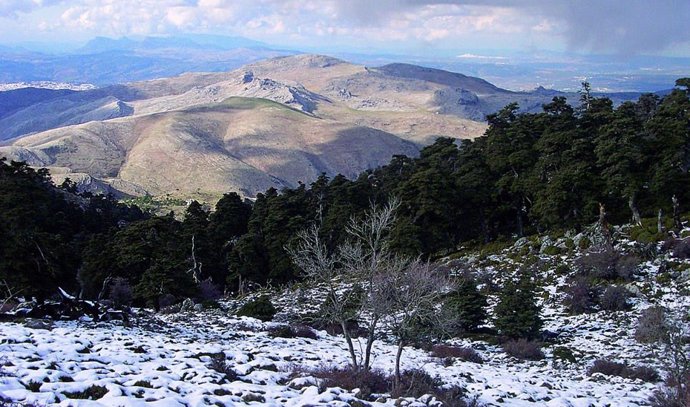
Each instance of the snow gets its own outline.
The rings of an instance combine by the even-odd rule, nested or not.
[[[272,338],[267,331],[275,324],[232,315],[233,302],[225,302],[223,310],[161,315],[138,310],[131,328],[114,322],[55,321],[50,329],[32,329],[20,323],[0,323],[0,396],[25,403],[67,406],[232,406],[239,405],[296,406],[316,405],[349,406],[357,392],[338,389],[321,389],[308,370],[328,366],[347,366],[349,355],[343,338],[319,330],[317,340],[302,338]],[[560,302],[565,276],[555,274],[555,266],[545,271],[546,293],[542,302],[545,329],[559,334],[559,344],[572,350],[579,361],[573,364],[554,364],[552,347],[544,347],[545,360],[532,362],[519,361],[508,356],[496,346],[484,342],[458,339],[452,343],[475,348],[484,360],[483,365],[455,360],[450,365],[420,349],[406,348],[402,358],[403,369],[421,368],[449,385],[460,385],[486,405],[571,407],[602,406],[643,406],[658,384],[588,373],[587,368],[597,359],[624,361],[633,365],[650,365],[664,372],[654,357],[654,349],[636,342],[633,337],[637,318],[642,310],[654,304],[661,304],[673,310],[688,309],[687,283],[673,282],[663,288],[655,283],[661,259],[645,264],[642,276],[632,283],[644,293],[635,300],[631,312],[598,313],[573,316],[567,315]],[[375,345],[373,366],[390,372],[394,365],[396,346],[379,340]],[[210,368],[211,357],[222,352],[239,379],[232,382],[223,381],[223,375]],[[313,304],[294,300],[295,293],[286,291],[280,303],[284,315],[299,313],[296,303],[313,311]],[[104,386],[108,392],[97,400],[78,400],[67,394],[86,390],[94,385]],[[400,401],[387,397],[367,404],[374,406],[400,405]],[[406,399],[407,405],[434,405],[428,398]],[[487,272],[500,273],[496,267],[486,266]],[[564,258],[555,259],[544,256],[547,261],[570,261]]]

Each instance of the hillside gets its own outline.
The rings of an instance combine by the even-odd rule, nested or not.
[[[363,170],[384,164],[395,154],[416,155],[419,148],[440,136],[465,138],[480,135],[486,126],[473,120],[482,115],[475,106],[470,113],[441,107],[433,98],[444,86],[421,80],[416,81],[382,73],[370,73],[367,68],[331,58],[318,56],[298,56],[264,61],[228,73],[193,74],[75,93],[63,97],[45,99],[0,118],[4,139],[12,138],[0,153],[12,159],[28,161],[31,165],[46,167],[61,175],[55,179],[91,177],[111,185],[118,184],[121,193],[136,195],[144,191],[153,195],[170,194],[180,198],[194,198],[213,201],[228,190],[237,190],[248,197],[271,187],[296,186],[298,182],[312,182],[319,174],[355,176]],[[454,104],[449,99],[440,105]]]
[[[62,180],[66,177],[91,181],[119,195],[169,195],[175,198],[215,201],[225,192],[235,190],[250,197],[270,187],[292,187],[314,181],[319,174],[355,176],[364,170],[383,165],[394,155],[415,156],[420,148],[438,137],[475,138],[486,130],[485,117],[512,102],[518,102],[524,112],[536,112],[555,96],[580,97],[555,91],[513,92],[501,89],[481,79],[446,71],[405,64],[391,64],[378,67],[368,67],[321,55],[297,55],[260,61],[233,71],[217,73],[187,73],[179,76],[75,92],[23,91],[0,99],[14,101],[0,117],[0,140],[5,140],[0,155],[50,169]],[[111,44],[115,48],[133,45],[125,41]]]
[[[145,310],[134,310],[130,323],[79,321],[40,321],[28,319],[18,323],[2,323],[0,351],[4,354],[0,394],[23,403],[73,403],[75,399],[91,397],[91,405],[139,405],[143,401],[179,406],[194,400],[196,405],[238,405],[251,402],[279,406],[329,405],[350,406],[462,406],[458,397],[453,402],[423,393],[434,388],[420,384],[401,395],[392,395],[391,388],[372,383],[373,394],[348,387],[349,381],[327,382],[326,371],[348,365],[348,354],[342,336],[302,325],[323,300],[323,290],[303,284],[300,288],[258,292],[243,300],[222,300],[219,308],[170,307],[165,313],[153,314]],[[462,256],[444,260],[446,267],[457,272],[468,269],[480,280],[490,282],[481,287],[495,305],[496,296],[512,274],[531,261],[538,265],[539,301],[545,326],[544,356],[538,360],[524,360],[508,354],[492,338],[473,335],[447,340],[429,349],[409,347],[404,350],[403,369],[420,369],[448,389],[461,389],[461,394],[483,405],[530,406],[616,405],[625,406],[647,405],[658,385],[656,378],[649,381],[590,371],[596,360],[619,362],[664,373],[668,366],[657,355],[664,350],[658,345],[641,343],[634,338],[640,316],[648,307],[663,306],[673,314],[681,314],[690,304],[683,288],[688,276],[669,277],[661,265],[669,263],[690,265],[669,252],[640,264],[625,287],[631,295],[629,309],[612,312],[600,309],[575,316],[564,307],[570,280],[578,276],[575,271],[562,272],[591,250],[568,249],[568,242],[594,238],[586,233],[562,237],[534,236],[499,249],[488,246],[466,251]],[[270,322],[236,315],[239,306],[268,293],[280,311]],[[375,368],[383,375],[391,375],[396,346],[384,338],[374,344]],[[625,237],[630,230],[619,229],[617,250],[632,255],[644,246]],[[559,254],[547,254],[553,246],[560,248]],[[471,353],[477,356],[470,361],[462,357]]]

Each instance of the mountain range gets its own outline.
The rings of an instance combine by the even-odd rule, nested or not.
[[[523,111],[535,111],[555,96],[562,95],[574,100],[580,96],[541,88],[531,92],[514,92],[499,88],[482,79],[442,70],[398,63],[375,67],[358,65],[327,56],[305,54],[268,59],[225,72],[209,73],[187,73],[167,78],[122,84],[82,91],[37,89],[27,88],[0,93],[0,155],[50,169],[58,183],[67,176],[87,188],[123,195],[163,195],[212,201],[231,189],[250,197],[271,187],[294,187],[300,182],[309,183],[321,174],[355,177],[363,170],[385,164],[395,154],[416,155],[420,148],[438,137],[471,138],[482,134],[486,128],[485,117],[511,102],[518,102]],[[129,47],[130,42],[114,41],[112,48]],[[637,95],[626,94],[613,98],[619,102]]]

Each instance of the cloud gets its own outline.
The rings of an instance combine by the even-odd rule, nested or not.
[[[0,17],[11,18],[20,26],[29,27],[24,35],[32,36],[32,29],[52,30],[65,36],[70,34],[119,36],[137,34],[159,34],[185,32],[205,32],[240,35],[291,45],[356,44],[383,46],[387,43],[408,46],[459,48],[559,48],[627,54],[642,53],[658,53],[678,44],[690,47],[690,31],[686,28],[690,17],[690,1],[684,0],[361,0],[51,0],[0,0]]]
[[[16,18],[22,13],[28,13],[34,10],[55,5],[64,2],[61,0],[2,0],[0,3],[0,17]]]
[[[571,48],[593,51],[614,52],[629,54],[645,52],[658,52],[676,44],[687,44],[690,40],[690,2],[685,0],[492,0],[383,0],[376,2],[369,0],[352,0],[340,3],[338,10],[341,16],[362,24],[380,23],[406,12],[413,11],[417,12],[426,8],[442,6],[457,6],[483,9],[487,17],[498,9],[509,9],[519,13],[527,22],[538,17],[547,18],[534,26],[532,32],[552,33],[560,35]],[[487,20],[487,26],[478,28],[492,28],[491,20]]]

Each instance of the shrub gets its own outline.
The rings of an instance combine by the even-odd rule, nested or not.
[[[587,373],[592,376],[595,373],[600,373],[605,375],[614,376],[624,377],[626,371],[627,371],[628,366],[622,363],[614,362],[602,359],[597,359],[594,363],[588,370]]]
[[[532,341],[525,339],[520,339],[516,340],[510,340],[503,343],[502,346],[503,350],[509,355],[521,360],[532,360],[534,361],[543,359],[545,356],[541,349],[541,344],[536,341]]]
[[[199,283],[199,298],[201,302],[212,301],[218,300],[222,296],[222,292],[218,286],[209,278],[204,280]]]
[[[657,342],[665,338],[669,330],[668,323],[666,317],[666,312],[664,308],[659,306],[655,306],[646,309],[641,313],[635,333],[635,338],[638,342],[645,343],[652,343]]]
[[[561,255],[561,250],[560,248],[556,246],[551,245],[544,248],[543,253],[544,254],[551,256]]]
[[[467,362],[482,364],[483,360],[479,354],[473,349],[469,347],[462,347],[445,345],[437,344],[439,345],[434,345],[431,351],[431,355],[435,357],[447,359],[448,358],[455,358]]]
[[[91,386],[82,391],[72,392],[64,392],[64,394],[67,398],[74,399],[81,399],[96,400],[100,399],[108,393],[107,387],[96,385],[91,385]]]
[[[434,395],[443,383],[438,377],[433,377],[423,370],[419,369],[413,369],[402,372],[399,385],[391,391],[391,396],[395,398],[402,397],[409,397],[418,398],[426,394]]]
[[[25,384],[23,384],[25,388],[26,389],[32,392],[40,392],[40,387],[41,387],[43,383],[39,381],[34,381],[32,380]]]
[[[609,249],[603,250],[591,251],[575,259],[574,265],[581,274],[591,279],[605,280],[609,281],[619,279],[630,282],[641,261],[638,257],[632,254],[627,254],[623,255],[616,251]]]
[[[683,239],[675,239],[664,242],[662,246],[662,250],[670,250],[673,257],[679,259],[690,259],[690,238],[685,238]]]
[[[151,381],[143,380],[139,380],[133,384],[133,386],[138,387],[149,388],[153,388],[153,385],[149,382]]]
[[[109,295],[109,298],[113,303],[114,306],[119,307],[126,307],[131,305],[133,297],[132,289],[127,279],[118,277],[113,280],[112,286],[111,284]]]
[[[563,303],[569,313],[576,315],[586,313],[591,313],[594,309],[594,291],[589,280],[582,278],[577,278],[565,289],[566,295],[563,301]]]
[[[208,367],[222,375],[222,380],[229,383],[237,380],[238,376],[237,372],[227,363],[225,355],[223,352],[217,354],[211,355],[211,359]]]
[[[240,316],[246,316],[259,319],[265,322],[271,320],[277,312],[277,309],[275,308],[267,295],[263,295],[252,301],[245,304],[238,310],[237,315]]]
[[[599,304],[602,309],[608,311],[624,311],[630,308],[629,300],[630,294],[626,288],[621,286],[608,286],[599,299]]]
[[[553,361],[554,365],[561,364],[568,364],[577,363],[577,358],[574,353],[571,349],[567,347],[560,346],[553,349]]]
[[[287,338],[299,338],[297,337],[312,339],[318,339],[316,332],[309,327],[304,325],[280,325],[272,327],[268,330],[270,336],[274,337]]]
[[[681,383],[669,377],[665,382],[665,386],[655,391],[649,400],[652,407],[685,407],[690,406],[690,374],[687,374]]]
[[[373,394],[386,393],[390,388],[389,378],[382,371],[375,369],[371,369],[367,371],[361,370],[355,370],[350,366],[344,368],[332,367],[321,368],[311,372],[312,375],[320,379],[320,392],[324,392],[327,387],[340,387],[347,390],[360,389],[357,397],[367,399]]]
[[[442,403],[443,406],[450,407],[474,407],[478,406],[477,399],[466,399],[466,390],[458,386],[446,387],[439,377],[433,377],[426,372],[420,369],[412,369],[402,373],[400,382],[397,387],[391,391],[391,396],[395,398],[402,397],[409,397],[418,398],[428,394],[433,396]]]
[[[350,367],[342,368],[330,368],[318,369],[307,373],[320,379],[320,393],[329,387],[340,387],[348,390],[359,389],[357,396],[362,399],[371,399],[373,394],[390,393],[392,397],[412,397],[417,398],[427,394],[434,396],[447,407],[480,407],[476,399],[465,399],[465,389],[456,386],[446,387],[440,379],[431,376],[423,370],[417,369],[409,370],[401,373],[401,380],[397,387],[393,389],[393,378],[385,375],[382,371],[374,369],[369,371],[355,370]]]
[[[648,382],[655,382],[659,380],[659,375],[655,370],[647,366],[633,367],[628,366],[627,364],[615,362],[602,359],[598,359],[594,363],[588,370],[588,374],[591,375],[598,373],[610,376],[616,376],[631,379],[639,379]]]

